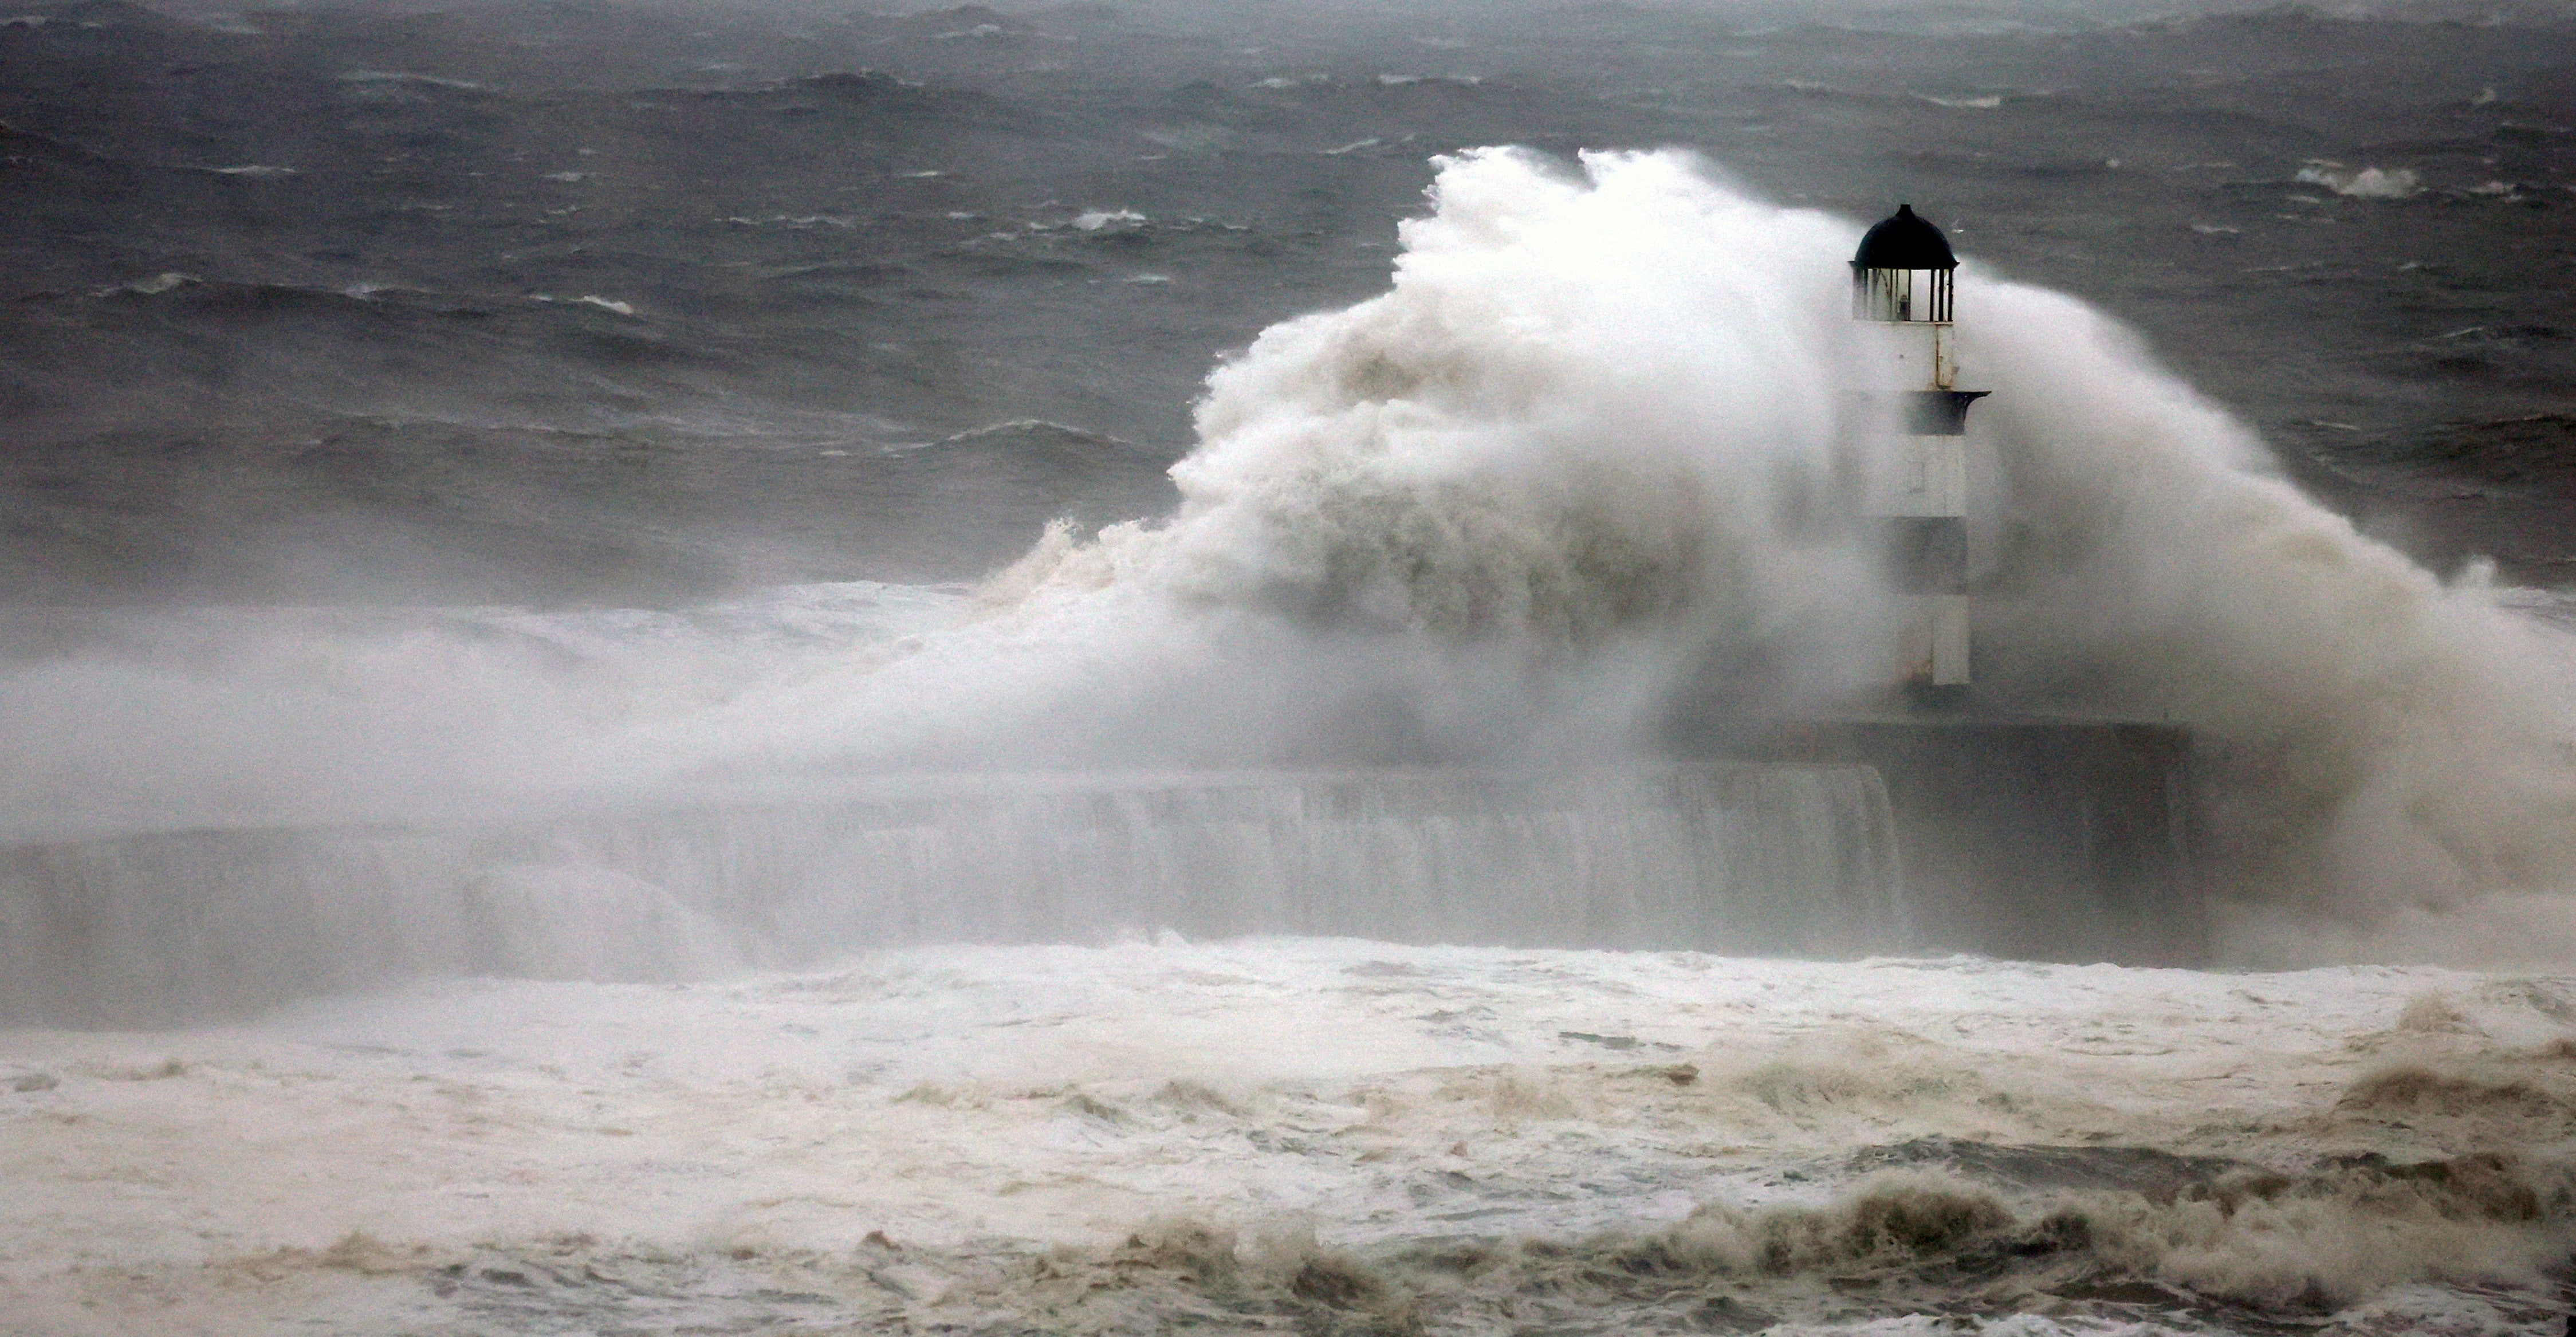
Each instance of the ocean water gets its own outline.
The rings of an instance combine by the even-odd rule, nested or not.
[[[4,1155],[13,1192],[0,1258],[20,1332],[1135,1331],[2277,1333],[2541,1333],[2561,1325],[2576,986],[2566,979],[2373,966],[2252,975],[1949,959],[1759,960],[1694,953],[1420,948],[1335,938],[1187,942],[1170,932],[1093,945],[917,948],[870,953],[828,970],[666,986],[473,980],[285,1008],[253,1026],[11,1034]]]
[[[17,1020],[162,1027],[9,1032],[12,1305],[36,1331],[921,1330],[2531,1332],[2559,1323],[2571,1193],[2567,644],[2546,597],[2433,578],[2261,470],[2253,440],[2070,299],[1964,272],[1962,304],[2017,317],[1963,345],[1962,377],[1997,386],[1989,479],[2021,534],[1995,547],[1985,691],[2187,719],[2210,745],[2221,963],[2285,974],[1903,957],[1907,891],[1868,771],[1656,768],[1619,724],[1705,661],[1768,665],[1770,698],[1820,703],[1864,685],[1886,607],[1859,539],[1811,511],[1851,433],[1825,373],[1847,354],[1832,265],[1853,226],[1731,194],[1678,155],[1600,155],[1578,176],[1499,150],[1451,159],[1386,296],[1280,326],[1213,377],[1170,520],[1050,532],[1019,562],[973,588],[817,585],[676,612],[214,610],[100,614],[8,679],[13,766],[12,979]],[[1450,761],[1389,769],[1391,739]]]
[[[0,317],[12,424],[0,700],[0,1331],[38,1333],[2542,1333],[2564,1329],[2576,1216],[2576,649],[2567,612],[2555,221],[2566,206],[2560,18],[1974,16],[1804,27],[1691,12],[1344,16],[1312,33],[1213,12],[227,14],[93,2],[0,15],[6,236],[31,284]],[[2001,961],[1929,949],[1881,774],[1669,756],[1655,723],[1673,700],[1753,720],[1879,710],[1898,601],[1855,505],[1888,369],[1846,319],[1844,263],[1884,192],[1951,188],[1971,437],[1979,708],[2188,727],[2199,876],[2170,910],[2212,927],[2196,970]]]

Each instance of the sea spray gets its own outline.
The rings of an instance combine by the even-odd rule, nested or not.
[[[1444,160],[1430,216],[1410,222],[1389,294],[1277,327],[1210,379],[1198,450],[1173,470],[1184,499],[1176,518],[1034,552],[1002,596],[1020,615],[1060,628],[1087,615],[1086,598],[1141,581],[1209,623],[1262,611],[1306,629],[1286,664],[1318,677],[1365,632],[1380,662],[1476,664],[1488,708],[1555,746],[1562,719],[1611,720],[1681,674],[1736,671],[1745,698],[1830,710],[1871,688],[1890,609],[1847,518],[1855,453],[1879,425],[1847,392],[1868,382],[1838,300],[1847,225],[1750,201],[1678,153],[1586,155],[1580,179],[1531,154],[1495,149]],[[2191,726],[2202,740],[2217,889],[2232,905],[2227,953],[2246,959],[2575,960],[2576,656],[2562,631],[2501,609],[2478,569],[2448,585],[2295,491],[2249,430],[2159,369],[2124,329],[2068,297],[2002,281],[1970,261],[1961,276],[1961,375],[1997,391],[1979,420],[1979,694],[1987,706],[2158,719]],[[1429,714],[1434,745],[1475,755],[1497,740]],[[1541,666],[1515,680],[1494,663]]]
[[[978,777],[700,794],[689,805],[635,810],[623,804],[464,823],[174,832],[0,847],[0,1024],[161,1025],[258,1012],[301,998],[459,976],[666,983],[820,964],[865,951],[929,943],[1092,942],[1157,933],[1228,939],[1262,935],[1843,956],[1904,951],[1913,945],[1884,785],[1867,767],[1688,764],[1540,774],[1445,769]]]
[[[1500,148],[1443,159],[1427,215],[1408,221],[1389,291],[1353,307],[1284,321],[1212,374],[1173,515],[1046,537],[972,599],[934,596],[788,644],[703,623],[566,639],[535,619],[454,618],[395,632],[238,618],[197,658],[136,633],[14,663],[0,678],[10,826],[143,828],[485,811],[542,796],[650,805],[678,786],[914,772],[1303,765],[1610,763],[1652,752],[1653,709],[1685,680],[1771,713],[1842,710],[1880,690],[1896,608],[1854,513],[1862,459],[1883,423],[1842,293],[1851,222],[1753,200],[1681,153],[1588,154],[1576,166]],[[2070,298],[2002,281],[1970,259],[1959,278],[1961,376],[1996,392],[1976,416],[1978,693],[1986,706],[2165,719],[2194,728],[2206,755],[2208,836],[2233,959],[2567,960],[2576,955],[2576,786],[2567,637],[2500,607],[2475,576],[2446,585],[2283,483],[2250,432],[2156,367],[2123,330]]]
[[[1969,353],[1997,390],[1989,418],[2003,465],[2005,547],[1979,639],[1987,688],[2011,704],[2124,713],[2190,724],[2201,739],[2212,846],[2236,920],[2231,947],[2247,960],[2402,959],[2551,963],[2576,960],[2576,905],[2562,894],[2576,874],[2576,645],[2559,628],[2502,610],[2478,569],[2447,585],[2281,481],[2250,431],[2145,365],[2128,334],[2067,298],[2025,287],[1970,285],[1980,318]]]

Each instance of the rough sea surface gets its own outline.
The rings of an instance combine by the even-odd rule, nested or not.
[[[2558,1334],[2576,1236],[2576,447],[2576,19],[2539,2],[2163,13],[2137,5],[981,6],[899,13],[745,4],[0,4],[0,1333],[1236,1333]],[[1945,225],[1960,253],[1960,384],[1993,391],[1971,420],[1977,710],[2190,728],[2200,970],[1991,961],[1922,935],[1874,774],[1670,757],[1650,724],[1673,705],[1791,719],[1879,707],[1900,601],[1854,508],[1889,370],[1844,307],[1859,229],[1903,200]]]
[[[2117,6],[1484,5],[1399,8],[1089,5],[895,14],[745,5],[218,6],[8,2],[0,14],[0,403],[11,429],[0,489],[10,601],[667,602],[791,579],[973,579],[1018,553],[1055,514],[1091,525],[1170,507],[1159,472],[1189,445],[1188,409],[1211,362],[1279,319],[1377,293],[1439,153],[1508,142],[1543,150],[1687,147],[1757,196],[1871,220],[1910,199],[1982,264],[2079,295],[2138,327],[2171,366],[2264,431],[2291,471],[2441,570],[2481,553],[2547,584],[2564,575],[2568,477],[2576,40],[2563,10],[2513,5],[2158,14]]]
[[[2576,980],[2369,967],[2239,975],[1940,959],[1821,964],[1698,955],[1406,948],[1337,939],[1191,944],[1169,935],[1098,946],[926,949],[870,955],[836,971],[662,987],[481,981],[292,1008],[255,1027],[13,1035],[0,1082],[0,1162],[13,1189],[0,1254],[15,1330],[46,1333],[1129,1332],[2539,1333],[2558,1329],[2576,1115]]]

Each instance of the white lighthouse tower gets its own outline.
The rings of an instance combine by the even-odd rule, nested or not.
[[[1868,456],[1863,511],[1880,522],[1889,544],[1892,579],[1907,602],[1897,659],[1899,681],[1920,699],[1951,700],[1965,693],[1970,677],[1965,416],[1970,405],[1988,392],[1956,389],[1952,323],[1955,256],[1940,229],[1903,206],[1867,231],[1852,262],[1854,319],[1881,330],[1882,355],[1893,360],[1895,383],[1903,387],[1893,420],[1898,429]]]

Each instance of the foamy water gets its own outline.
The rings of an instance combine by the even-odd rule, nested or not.
[[[2544,1274],[2571,1245],[2560,1164],[2576,1131],[2575,982],[2373,967],[2256,976],[1945,960],[1813,964],[1700,955],[1414,948],[1327,939],[1191,944],[1172,937],[1104,946],[925,949],[865,956],[826,972],[667,987],[480,981],[297,1008],[254,1028],[9,1036],[0,1143],[13,1198],[0,1253],[20,1332],[605,1331],[699,1322],[721,1331],[953,1326],[994,1331],[1141,1331],[1185,1321],[1470,1332],[1557,1321],[1584,1331],[1743,1330],[1946,1332],[1903,1314],[2036,1312],[1994,1332],[2231,1331],[2358,1306],[2336,1331],[2534,1332],[2558,1303]],[[2392,1174],[2366,1155],[2453,1170]]]

